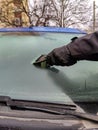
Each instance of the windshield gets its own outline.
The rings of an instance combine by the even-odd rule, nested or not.
[[[98,74],[98,62],[92,61],[80,61],[76,64],[70,67],[63,67],[53,66],[52,68],[48,69],[43,69],[37,68],[33,65],[32,64],[39,56],[43,54],[47,54],[53,49],[69,43],[73,37],[77,36],[79,37],[83,35],[84,34],[51,33],[36,33],[32,35],[14,35],[10,34],[8,36],[6,32],[5,34],[0,34],[0,95],[7,96],[9,96],[14,99],[29,100],[42,101],[51,102],[66,103],[70,103],[73,101],[83,102],[88,101],[97,101],[98,99],[98,82],[97,78]]]

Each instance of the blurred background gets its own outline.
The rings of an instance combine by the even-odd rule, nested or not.
[[[90,33],[97,30],[98,28],[98,1],[96,0],[0,0],[0,28],[5,27],[24,27],[41,26],[50,27],[48,26],[57,27],[70,27],[80,29],[87,32],[88,33]]]

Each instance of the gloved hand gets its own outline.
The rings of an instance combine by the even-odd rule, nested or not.
[[[68,46],[61,46],[63,47],[56,48],[53,50],[48,54],[47,55],[47,61],[51,67],[52,66],[54,65],[61,66],[70,66],[76,63],[78,61],[72,56],[71,55],[71,54],[68,48],[66,47]]]
[[[51,67],[50,66],[47,62],[47,56],[46,55],[42,55],[32,64],[38,67],[45,68]]]

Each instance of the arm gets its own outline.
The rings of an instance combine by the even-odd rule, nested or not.
[[[65,46],[59,47],[61,48],[57,48],[50,52],[47,56],[47,60],[48,64],[53,65],[68,66],[75,64],[77,61],[82,60],[89,60],[98,61],[98,31],[96,32],[95,32],[91,34],[86,35],[75,40]]]

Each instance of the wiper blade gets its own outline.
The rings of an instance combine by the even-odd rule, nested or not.
[[[77,112],[70,110],[64,110],[62,111],[54,110],[41,108],[35,107],[19,106],[12,106],[12,109],[23,110],[36,111],[47,113],[51,114],[62,115],[70,115],[75,116],[79,118],[89,120],[94,122],[98,122],[98,116],[93,114],[87,113],[83,113]]]
[[[75,104],[74,103],[72,104],[73,103],[69,104],[65,104],[53,103],[45,102],[35,101],[21,100],[12,99],[8,96],[0,96],[0,103],[3,103],[8,106],[13,108],[17,107],[17,109],[20,108],[24,108],[22,109],[26,108],[30,110],[30,109],[35,108],[36,105],[36,108],[50,108],[54,110],[65,110],[63,109],[70,110],[76,110],[77,109]]]
[[[21,110],[26,110],[33,111],[37,111],[51,114],[61,115],[62,114],[58,111],[53,110],[49,109],[45,108],[47,109],[43,108],[34,107],[22,106],[11,106],[12,109]]]
[[[76,117],[88,120],[96,122],[98,122],[98,116],[93,114],[87,113],[82,113],[70,110],[65,110],[61,111],[48,109],[34,107],[30,107],[24,106],[26,107],[20,106],[13,106],[12,109],[15,108],[13,109],[21,110],[25,110],[36,111],[43,112],[51,114],[62,115],[69,115],[76,116]]]
[[[24,101],[21,102],[13,100],[9,97],[5,96],[0,96],[0,102],[4,103],[12,109],[20,110],[24,110],[35,111],[43,112],[51,114],[62,115],[70,115],[75,116],[79,118],[88,120],[93,121],[98,123],[98,116],[93,114],[88,113],[84,113],[76,112],[75,109],[69,109],[67,108],[66,110],[66,107],[62,109],[58,109],[59,108],[55,106],[54,108],[56,109],[54,109],[50,107],[51,108],[47,107],[45,109],[41,103],[41,106],[43,107],[40,107],[36,106],[38,107],[32,106],[25,106],[28,104],[24,103],[22,102]],[[73,108],[77,106],[71,105]],[[68,106],[70,106],[69,104]],[[58,107],[60,108],[60,106]]]
[[[65,114],[75,116],[80,118],[92,121],[98,123],[98,116],[94,114],[88,113],[83,113],[72,111],[66,110],[63,114],[63,115],[67,115]]]

